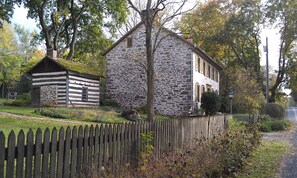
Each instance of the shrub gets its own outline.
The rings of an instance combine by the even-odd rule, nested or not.
[[[140,165],[136,165],[128,164],[117,171],[119,172],[100,172],[100,177],[235,177],[237,171],[244,165],[246,158],[250,155],[252,150],[260,144],[261,135],[258,131],[258,128],[254,125],[250,126],[242,126],[227,131],[224,135],[218,136],[210,140],[198,140],[191,147],[187,147],[181,152],[176,151],[174,152],[168,152],[161,155],[159,159],[152,157],[154,156],[148,157],[146,153],[144,160],[140,160]]]
[[[202,94],[201,101],[201,108],[205,110],[206,115],[215,115],[219,110],[221,106],[221,104],[219,96],[214,92],[206,92]]]
[[[284,118],[285,114],[285,109],[282,105],[275,103],[268,103],[266,106],[266,114],[273,118],[281,119]]]
[[[272,118],[268,115],[259,115],[258,120],[259,122],[266,121],[270,121],[274,119]]]
[[[259,125],[259,130],[262,132],[271,132],[272,131],[271,128],[271,123],[269,122],[260,122]]]
[[[284,130],[289,127],[291,126],[291,122],[290,122],[286,120],[275,120],[275,121],[271,123],[271,130],[274,131],[279,131]]]
[[[272,120],[268,121],[263,121],[259,123],[259,130],[263,132],[280,131],[285,130],[289,127],[291,126],[291,122],[290,122],[286,120]]]
[[[75,119],[83,121],[90,121],[104,123],[122,123],[126,121],[128,121],[124,119],[119,117],[118,114],[120,114],[113,111],[103,111],[99,109],[95,109],[75,108],[62,108],[56,107],[58,108],[39,108],[35,110],[35,112],[40,114],[41,115],[49,117],[65,119]]]
[[[120,105],[115,101],[113,100],[109,100],[105,99],[107,100],[102,100],[101,103],[102,106],[108,106],[115,107],[119,107]]]
[[[11,100],[3,103],[3,105],[10,106],[20,106],[18,107],[29,106],[31,103],[31,94],[29,93],[24,93],[22,94],[17,96],[16,99],[17,100]]]
[[[228,98],[223,96],[220,97],[221,105],[220,110],[219,111],[223,113],[228,113],[230,110],[230,102]]]

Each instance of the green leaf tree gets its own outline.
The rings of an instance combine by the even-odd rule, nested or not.
[[[21,1],[22,0],[1,0],[0,3],[0,27],[2,28],[5,21],[9,23],[14,11],[14,6],[16,5],[20,5]]]
[[[211,1],[209,0],[204,3],[200,3],[194,11],[183,16],[177,26],[182,32],[186,38],[193,38],[193,42],[207,52],[212,57],[226,67],[229,66],[235,66],[242,67],[250,71],[261,86],[263,80],[260,69],[260,52],[259,48],[260,42],[260,25],[262,24],[263,18],[261,7],[260,0],[245,0],[233,1],[217,0]],[[230,80],[221,80],[221,94],[226,95],[230,88]]]
[[[96,24],[98,28],[108,27],[112,33],[114,33],[117,25],[122,23],[125,21],[127,8],[125,0],[110,1],[94,0],[83,0],[85,1],[77,0],[59,0],[55,1],[45,0],[35,0],[27,1],[23,0],[23,4],[28,10],[28,17],[32,18],[38,21],[41,29],[41,36],[45,41],[46,49],[54,49],[58,51],[58,54],[67,54],[66,60],[72,59],[75,53],[76,45],[77,41],[84,40],[80,34],[85,32],[83,30],[87,26],[94,24]]]
[[[293,79],[296,68],[294,68],[296,60],[297,53],[296,49],[297,31],[296,32],[297,26],[296,20],[297,18],[297,2],[294,0],[281,0],[283,1],[275,0],[268,0],[265,7],[265,14],[271,25],[276,25],[279,29],[280,36],[280,40],[278,60],[278,68],[276,80],[274,84],[270,89],[271,92],[270,99],[271,102],[275,102],[276,100],[277,91],[278,87],[287,82],[289,78]],[[295,82],[292,80],[290,80],[291,86],[293,86]]]

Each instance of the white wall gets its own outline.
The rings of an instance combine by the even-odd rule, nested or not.
[[[192,68],[193,74],[193,106],[198,105],[199,108],[201,104],[202,88],[203,85],[205,87],[205,91],[207,91],[207,85],[211,86],[212,90],[219,93],[219,81],[220,77],[219,73],[219,69],[216,68],[212,65],[206,60],[197,54],[198,53],[193,52],[193,64]],[[213,66],[216,72],[217,71],[218,78],[218,82],[217,82],[209,77],[208,76],[208,65],[212,66],[211,67],[211,76],[212,74],[212,70]],[[196,99],[196,84],[198,83],[200,87],[200,96],[199,103]],[[200,72],[198,71],[196,66],[197,64],[197,59],[200,58]],[[206,71],[204,76],[203,72],[203,60],[205,63],[205,67]],[[215,76],[216,78],[216,75]]]

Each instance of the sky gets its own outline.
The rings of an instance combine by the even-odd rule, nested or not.
[[[260,62],[262,66],[265,66],[266,60],[266,54],[263,50],[263,45],[265,45],[266,39],[267,36],[268,38],[269,58],[269,65],[271,69],[275,70],[277,69],[278,57],[279,37],[278,30],[276,29],[272,29],[266,28],[262,30],[261,37],[261,41],[262,43],[260,47],[261,53],[261,60]],[[30,30],[33,31],[33,30],[40,31],[37,27],[37,23],[32,19],[27,19],[27,10],[25,9],[21,6],[22,7],[16,7],[13,15],[12,22],[13,23],[21,25]],[[196,1],[197,0],[189,0],[189,2],[187,3],[185,8],[191,8]],[[272,73],[272,71],[269,72]]]

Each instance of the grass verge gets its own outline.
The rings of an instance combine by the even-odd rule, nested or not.
[[[9,117],[0,115],[0,131],[1,131],[6,135],[4,136],[8,136],[12,129],[13,131],[14,129],[15,134],[19,134],[18,133],[21,129],[26,133],[30,127],[33,131],[34,132],[39,128],[43,131],[47,128],[51,129],[51,130],[55,127],[58,129],[60,129],[60,127],[64,127],[77,125],[78,124],[59,122],[54,121],[42,120],[29,119],[24,119]]]
[[[290,150],[290,146],[289,143],[285,142],[275,142],[263,141],[261,145],[253,151],[252,156],[248,158],[247,163],[242,169],[236,177],[240,178],[253,177],[270,178],[274,177],[278,177],[278,174],[280,162],[282,158],[285,154],[289,154]]]

